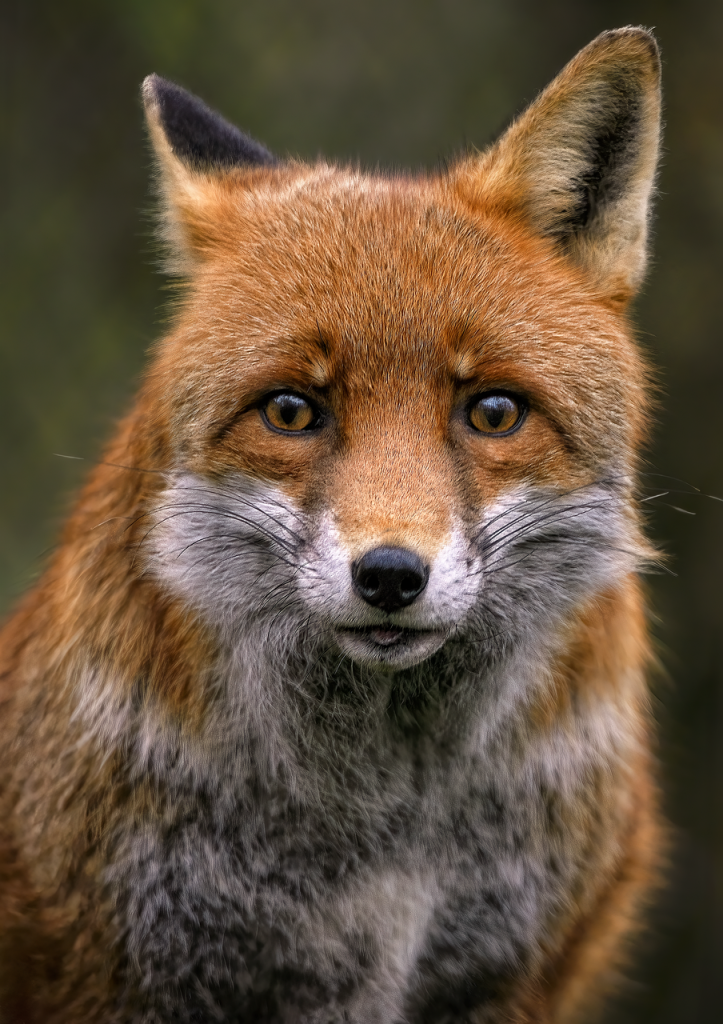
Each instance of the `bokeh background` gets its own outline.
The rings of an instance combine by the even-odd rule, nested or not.
[[[151,70],[181,82],[280,154],[325,155],[370,166],[431,166],[467,145],[485,146],[583,44],[603,29],[631,23],[655,27],[663,50],[667,125],[651,274],[635,311],[642,342],[660,368],[661,410],[647,469],[680,493],[650,504],[651,532],[668,554],[671,573],[649,579],[663,673],[656,681],[656,711],[661,727],[660,761],[667,814],[674,825],[675,847],[666,894],[660,899],[621,997],[606,1013],[607,1024],[713,1024],[723,1017],[723,506],[705,495],[723,495],[723,279],[723,3],[719,0],[644,3],[583,0],[94,0],[5,0],[0,5],[0,169],[2,205],[0,244],[0,608],[5,611],[39,571],[73,493],[131,397],[149,346],[164,327],[164,280],[155,270],[150,224],[149,159],[141,117],[138,84]]]

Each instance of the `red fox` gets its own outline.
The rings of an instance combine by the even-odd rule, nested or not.
[[[134,407],[87,482],[48,569],[0,635],[0,1011],[5,1024],[157,1024],[212,1021],[287,1024],[522,1024],[585,1021],[599,1005],[659,871],[661,836],[651,755],[646,616],[638,575],[652,557],[635,500],[637,463],[648,425],[648,375],[625,311],[643,276],[660,122],[659,55],[650,33],[631,27],[603,33],[579,53],[494,145],[434,174],[404,175],[279,160],[178,86],[151,75],[142,90],[158,171],[168,265],[185,283],[172,331],[158,346]]]

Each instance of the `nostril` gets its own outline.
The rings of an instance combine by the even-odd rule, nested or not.
[[[416,596],[421,591],[419,574],[405,573],[400,582],[401,594],[409,594]]]
[[[377,593],[380,588],[381,584],[378,574],[374,572],[361,574],[359,582],[364,591],[370,595]]]
[[[369,604],[389,612],[408,606],[422,593],[428,583],[429,571],[415,553],[403,548],[395,547],[379,547],[368,552],[352,565],[352,582],[357,593]]]

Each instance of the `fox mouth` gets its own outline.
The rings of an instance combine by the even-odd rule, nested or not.
[[[446,631],[438,629],[417,629],[387,624],[362,627],[339,627],[335,632],[337,642],[344,652],[354,660],[368,664],[381,663],[395,666],[401,668],[423,661],[441,647],[446,639]]]
[[[391,647],[399,644],[412,642],[417,638],[429,635],[429,630],[410,629],[405,627],[388,625],[354,628],[339,629],[340,633],[370,641],[382,647]]]

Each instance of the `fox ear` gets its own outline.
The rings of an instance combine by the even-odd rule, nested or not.
[[[277,166],[278,161],[263,145],[250,138],[211,109],[198,98],[180,87],[156,75],[145,78],[142,90],[148,128],[160,171],[159,182],[163,208],[161,235],[169,247],[169,270],[185,273],[203,248],[205,227],[213,220],[209,216],[211,204],[220,197],[224,178],[234,170]]]
[[[180,87],[156,75],[149,75],[143,83],[143,97],[154,144],[160,131],[176,159],[195,169],[211,170],[240,166],[269,166],[277,163],[276,158],[262,145],[249,137],[212,110],[198,98]]]
[[[561,251],[587,271],[594,283],[611,302],[623,305],[639,288],[645,269],[649,212],[658,156],[660,128],[660,57],[654,37],[645,29],[630,27],[602,33],[576,56],[487,153],[464,162],[458,170],[460,189],[472,203],[523,218],[537,233],[555,239]]]

